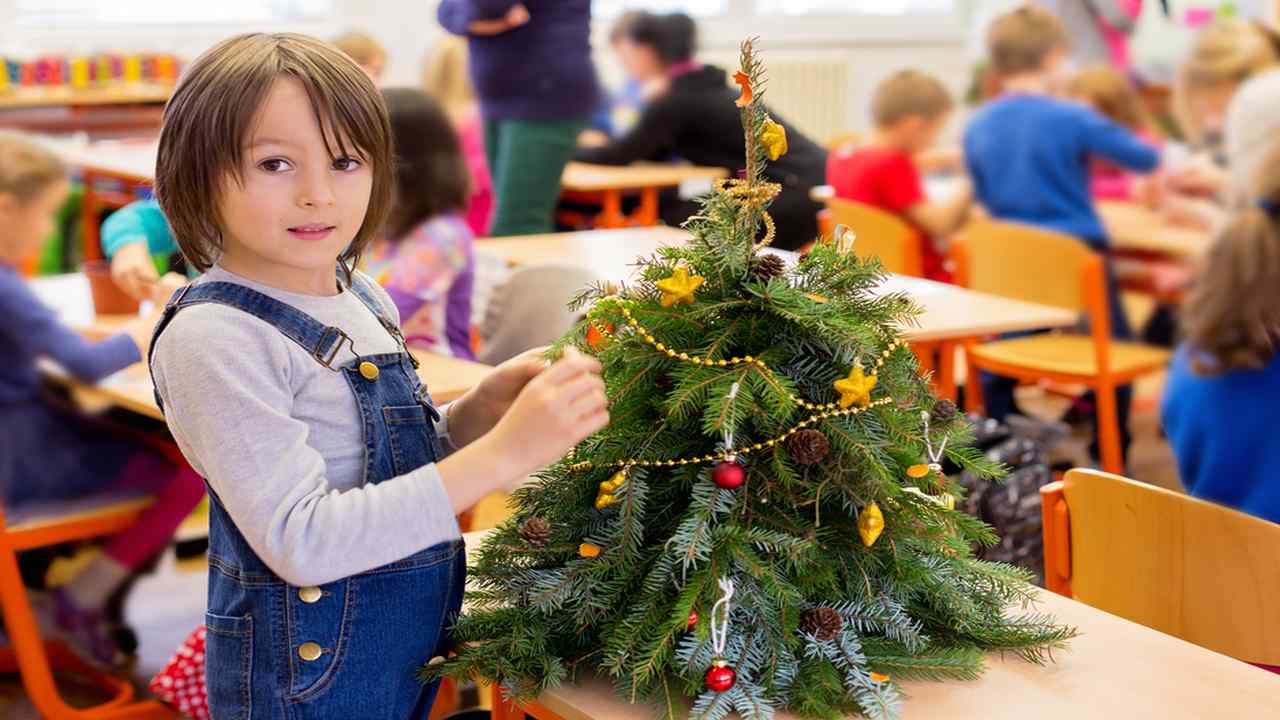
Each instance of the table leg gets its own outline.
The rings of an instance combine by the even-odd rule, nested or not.
[[[939,397],[955,401],[957,397],[956,374],[955,370],[957,343],[948,341],[940,344],[937,371],[936,391]]]
[[[97,178],[94,173],[86,170],[82,173],[82,180],[84,187],[81,210],[83,260],[87,261],[96,260],[102,258],[99,228],[97,220],[98,202],[95,186]]]

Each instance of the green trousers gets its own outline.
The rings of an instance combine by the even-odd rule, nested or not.
[[[495,206],[491,235],[498,236],[548,233],[554,230],[553,215],[560,194],[561,176],[576,147],[577,137],[586,123],[578,121],[485,120],[484,124],[485,146],[495,199]]]

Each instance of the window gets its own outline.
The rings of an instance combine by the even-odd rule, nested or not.
[[[939,14],[951,14],[955,8],[955,0],[755,0],[755,11],[760,14],[804,15],[846,15],[853,14],[876,15]]]
[[[330,16],[333,11],[333,0],[218,0],[214,2],[167,2],[160,0],[45,0],[17,0],[15,4],[18,23],[22,25],[63,27],[117,24],[258,23],[318,19]]]
[[[592,16],[609,18],[616,17],[629,10],[644,10],[652,12],[668,12],[681,11],[695,17],[704,17],[724,14],[729,10],[730,0],[592,0]]]

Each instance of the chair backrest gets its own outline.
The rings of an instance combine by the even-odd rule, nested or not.
[[[1099,260],[1084,242],[1072,236],[1024,224],[991,220],[979,220],[966,225],[953,242],[953,258],[956,263],[956,282],[973,290],[1083,312],[1088,310],[1083,278],[1091,264]]]
[[[1061,591],[1065,579],[1067,594],[1084,603],[1207,648],[1249,662],[1280,666],[1280,525],[1180,493],[1093,470],[1071,470],[1063,481],[1046,486],[1042,491],[1045,520],[1046,586]]]
[[[545,264],[525,266],[515,269],[502,284],[493,289],[480,330],[480,352],[478,358],[483,363],[496,365],[526,350],[553,342],[570,329],[582,311],[570,311],[568,305],[573,296],[599,278],[595,272],[578,266]]]
[[[920,233],[909,223],[896,215],[866,204],[840,198],[832,198],[826,201],[833,225],[845,224],[855,233],[854,253],[862,258],[877,257],[888,272],[917,277],[923,276],[922,244],[924,240]]]

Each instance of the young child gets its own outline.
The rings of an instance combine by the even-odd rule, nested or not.
[[[162,305],[168,298],[161,282],[162,278],[181,285],[187,279],[176,273],[160,275],[154,258],[167,255],[171,257],[170,267],[182,264],[176,241],[159,205],[155,200],[139,200],[115,211],[103,222],[100,233],[103,253],[109,259],[112,278],[121,289],[137,300],[150,300]]]
[[[5,362],[0,371],[0,498],[8,511],[30,503],[56,502],[104,492],[149,493],[156,499],[133,526],[110,538],[103,552],[53,594],[51,612],[56,625],[92,660],[110,664],[118,658],[106,611],[110,599],[138,569],[166,546],[174,531],[203,497],[203,482],[189,469],[175,467],[138,435],[77,413],[68,405],[43,393],[36,363],[39,358],[50,358],[76,377],[90,383],[140,361],[158,314],[134,320],[120,334],[92,344],[59,322],[54,312],[42,304],[25,284],[16,268],[38,250],[53,228],[52,219],[70,189],[65,167],[55,156],[20,136],[0,134],[0,289],[0,347],[5,348]]]
[[[1280,357],[1276,349],[1280,338],[1280,173],[1280,152],[1273,149],[1263,161],[1256,205],[1239,211],[1217,238],[1204,263],[1181,315],[1186,340],[1176,355],[1168,378],[1162,407],[1164,427],[1178,462],[1181,480],[1191,494],[1254,514],[1273,522],[1280,522],[1280,485],[1273,471],[1280,459],[1280,448],[1273,436],[1280,423]]]
[[[471,301],[475,272],[473,236],[463,216],[469,192],[467,170],[455,132],[441,107],[429,96],[418,90],[403,88],[382,91],[390,116],[395,148],[396,188],[395,199],[385,234],[371,245],[365,271],[379,282],[395,303],[407,343],[441,354],[474,359],[470,341]]]
[[[394,199],[391,128],[381,96],[354,62],[325,42],[295,34],[250,34],[227,39],[192,62],[165,107],[155,191],[188,260],[204,274],[171,300],[156,332],[150,362],[158,396],[178,445],[211,489],[206,681],[212,717],[297,718],[367,717],[426,718],[438,685],[420,685],[415,670],[448,649],[447,625],[460,606],[466,568],[455,515],[480,498],[547,464],[608,422],[599,363],[572,351],[549,368],[535,351],[507,362],[453,404],[436,409],[404,346],[395,304],[369,277],[351,269],[380,229]]]
[[[1109,66],[1100,65],[1083,70],[1071,78],[1067,91],[1070,97],[1089,106],[1100,114],[1144,139],[1154,144],[1156,139],[1149,132],[1150,125],[1140,99],[1131,82],[1126,76]],[[1094,159],[1091,170],[1091,195],[1096,199],[1130,200],[1149,194],[1131,173],[1103,159]]]
[[[471,180],[471,192],[466,216],[467,222],[475,236],[483,237],[489,234],[493,205],[493,189],[484,147],[483,125],[478,102],[468,72],[468,52],[466,42],[461,38],[451,35],[440,38],[434,43],[426,61],[423,74],[423,89],[444,107],[457,132]]]
[[[1159,163],[1157,150],[1128,131],[1087,107],[1053,97],[1067,52],[1066,32],[1056,17],[1037,7],[1021,7],[998,18],[992,25],[988,37],[992,67],[1001,77],[1004,94],[975,113],[964,135],[964,153],[977,198],[994,218],[1034,225],[1074,236],[1104,252],[1110,243],[1089,195],[1090,162],[1097,157],[1134,171],[1151,173]],[[1013,398],[1014,380],[989,376],[983,386],[987,414],[1000,420],[1015,409]],[[1113,272],[1108,270],[1110,315],[1113,338],[1128,338],[1132,335],[1120,302]],[[1123,448],[1128,448],[1128,413],[1132,387],[1124,386],[1116,391]]]
[[[879,83],[872,100],[871,112],[876,128],[874,136],[867,144],[831,153],[827,165],[827,183],[833,186],[836,196],[874,206],[903,217],[934,241],[925,245],[924,262],[926,277],[948,281],[950,276],[943,267],[945,238],[962,224],[972,203],[972,193],[968,182],[952,197],[944,201],[928,201],[913,156],[932,146],[945,124],[954,103],[943,85],[933,77],[913,70],[902,70]]]
[[[353,30],[344,33],[333,40],[333,45],[351,58],[367,75],[376,84],[380,81],[385,68],[387,57],[386,49],[375,39],[366,33]]]

